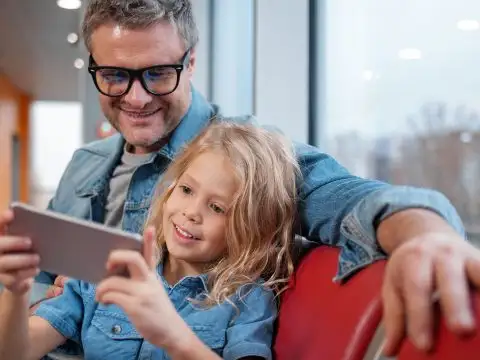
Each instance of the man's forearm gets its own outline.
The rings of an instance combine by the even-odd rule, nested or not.
[[[28,343],[29,335],[28,337],[29,299],[28,294],[20,295],[16,295],[7,290],[3,290],[0,296],[0,359],[4,360],[21,360],[27,358],[29,344]]]
[[[377,231],[377,238],[380,245],[387,254],[391,254],[398,246],[409,240],[426,233],[455,232],[455,230],[439,215],[432,211],[424,209],[409,209],[398,212],[383,220],[379,225]]]

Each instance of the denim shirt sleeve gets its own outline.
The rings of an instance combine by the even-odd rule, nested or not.
[[[79,344],[81,343],[81,329],[83,318],[84,309],[83,302],[80,291],[80,281],[76,280],[69,280],[65,285],[63,294],[54,298],[42,302],[37,309],[34,314],[48,321],[51,325],[55,329],[66,338],[74,341]]]
[[[240,359],[244,357],[253,356],[261,357],[268,360],[272,359],[272,353],[271,349],[272,343],[274,325],[277,315],[277,304],[273,293],[260,286],[256,286],[234,304],[238,307],[238,314],[234,318],[226,332],[227,342],[223,352],[223,359],[230,360]]]
[[[431,210],[439,214],[462,235],[464,234],[463,225],[455,209],[446,197],[434,190],[410,187],[390,185],[379,181],[365,179],[352,175],[332,158],[312,146],[296,143],[295,147],[303,178],[300,188],[299,210],[301,235],[313,242],[340,247],[341,251],[336,280],[344,279],[357,270],[377,260],[385,258],[386,254],[381,249],[376,238],[376,228],[381,221],[396,212],[410,208],[422,208]]]

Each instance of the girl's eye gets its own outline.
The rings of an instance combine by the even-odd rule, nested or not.
[[[213,204],[210,206],[212,210],[216,213],[220,213],[218,214],[224,213],[224,210],[222,208],[215,204]]]
[[[191,194],[192,191],[188,186],[182,185],[180,187],[183,193],[187,195]]]

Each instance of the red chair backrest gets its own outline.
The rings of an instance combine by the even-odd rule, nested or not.
[[[438,306],[436,312],[437,319],[439,319],[435,337],[435,346],[432,352],[427,354],[419,351],[415,348],[409,340],[404,341],[397,360],[449,360],[453,359],[470,360],[476,360],[480,359],[480,330],[471,336],[460,338],[449,331],[444,320],[440,315]],[[480,327],[480,293],[476,292],[472,294],[472,300],[476,321],[477,327]]]
[[[291,287],[282,295],[278,321],[277,334],[274,345],[275,359],[280,360],[316,360],[320,359],[337,360],[362,360],[381,320],[382,311],[380,294],[385,262],[381,261],[367,267],[356,274],[344,284],[339,284],[332,281],[338,265],[339,249],[322,246],[310,252],[301,262],[290,282]]]

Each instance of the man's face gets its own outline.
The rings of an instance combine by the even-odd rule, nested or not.
[[[188,109],[190,102],[190,80],[193,73],[195,62],[195,53],[193,48],[190,52],[190,62],[180,75],[179,84],[175,91],[167,95],[161,96],[152,95],[144,89],[138,78],[134,81],[128,93],[119,97],[111,97],[100,94],[100,104],[103,112],[114,128],[120,132],[136,153],[146,153],[158,150],[178,124]],[[92,56],[97,66],[111,66],[136,69],[157,65],[174,64],[180,64],[186,49],[180,37],[171,24],[162,22],[147,29],[137,30],[126,29],[115,25],[103,25],[94,32],[91,40]]]

